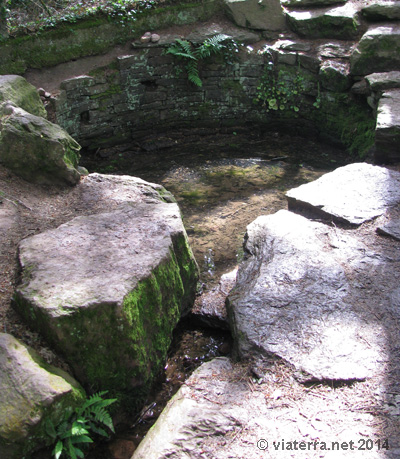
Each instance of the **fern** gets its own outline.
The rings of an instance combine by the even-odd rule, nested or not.
[[[200,77],[198,65],[199,61],[209,58],[212,55],[222,55],[227,63],[231,63],[233,53],[238,51],[238,46],[230,36],[223,34],[218,34],[213,37],[207,38],[204,42],[197,46],[186,40],[178,39],[166,49],[165,54],[170,54],[185,62],[185,67],[189,81],[198,87],[202,87],[202,81]]]
[[[105,426],[114,433],[114,428],[112,419],[106,408],[117,400],[115,399],[103,399],[103,396],[108,392],[104,391],[93,395],[74,411],[71,409],[67,409],[62,420],[56,428],[50,419],[46,426],[47,433],[56,443],[53,452],[54,459],[58,459],[63,455],[71,459],[84,458],[84,453],[82,449],[84,445],[94,442],[90,436],[91,432],[107,437],[108,433],[101,426]]]

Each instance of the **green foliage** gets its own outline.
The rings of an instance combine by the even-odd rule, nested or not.
[[[119,23],[123,27],[133,24],[141,13],[155,6],[158,0],[118,0],[74,2],[63,0],[7,0],[7,21],[9,30],[13,35],[19,31],[39,32],[55,27],[59,24],[66,23],[74,23],[79,20],[101,15],[106,16],[108,20]]]
[[[179,60],[183,62],[190,82],[199,87],[202,87],[202,81],[199,75],[199,69],[198,67],[199,61],[205,60],[213,55],[221,55],[226,63],[232,63],[234,54],[239,51],[239,46],[232,38],[224,34],[218,34],[205,40],[202,44],[196,45],[187,40],[178,39],[166,49],[165,54],[170,54],[174,56]]]
[[[46,426],[47,434],[54,440],[55,446],[53,452],[54,459],[58,459],[63,455],[71,459],[84,458],[84,453],[82,448],[93,441],[90,435],[93,433],[108,437],[108,434],[104,427],[114,432],[114,429],[111,417],[106,408],[117,400],[115,399],[105,399],[101,398],[108,392],[104,391],[93,395],[74,411],[71,409],[66,411],[61,422],[56,428],[50,419]]]
[[[285,111],[290,110],[295,112],[299,112],[302,98],[302,93],[305,89],[305,83],[304,78],[298,71],[294,74],[282,69],[277,72],[276,67],[272,62],[269,62],[257,88],[257,93],[254,103],[260,103],[265,107],[267,111]]]

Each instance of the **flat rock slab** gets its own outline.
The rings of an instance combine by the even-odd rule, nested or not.
[[[245,247],[246,259],[239,268],[236,287],[228,297],[228,313],[236,351],[243,360],[257,355],[261,360],[271,354],[275,354],[291,364],[301,373],[300,378],[307,380],[361,380],[375,375],[390,358],[387,342],[392,338],[399,349],[396,331],[390,339],[388,328],[396,329],[399,323],[399,300],[397,280],[400,274],[400,259],[393,255],[393,248],[386,253],[379,248],[373,251],[353,235],[352,230],[343,230],[312,221],[291,212],[283,210],[273,215],[260,217],[248,226]],[[390,324],[381,323],[378,317],[390,317]]]
[[[384,92],[378,104],[376,129],[375,134],[375,159],[379,162],[394,162],[400,160],[400,89],[393,89]]]
[[[282,385],[282,366],[270,367],[265,373],[260,384],[246,372],[247,368],[233,363],[228,358],[218,358],[204,364],[192,374],[167,406],[153,427],[142,441],[131,459],[259,459],[265,457],[273,459],[288,458],[316,459],[322,457],[331,458],[338,457],[337,450],[330,452],[332,441],[340,442],[358,437],[360,431],[368,438],[373,438],[373,416],[364,410],[342,409],[348,400],[340,397],[339,391],[315,393],[312,387],[302,392],[311,392],[308,397],[300,396],[297,383],[283,371],[285,380]],[[381,459],[382,450],[368,453],[368,459]],[[318,439],[316,448],[307,446],[314,438]],[[305,417],[305,413],[319,413],[314,417]],[[299,446],[299,441],[304,443],[303,452]],[[388,443],[393,444],[394,438],[390,438]],[[282,446],[282,437],[287,443]],[[296,439],[297,447],[293,446]]]
[[[197,266],[187,242],[178,206],[173,203],[137,203],[127,202],[111,212],[76,218],[58,228],[23,240],[19,248],[23,279],[15,294],[15,306],[31,325],[42,333],[67,359],[79,380],[99,389],[122,390],[128,392],[136,387],[145,385],[153,379],[162,365],[171,340],[172,331],[182,314],[186,311],[194,297],[197,279]]]
[[[348,39],[352,39],[357,36],[359,28],[358,15],[358,10],[350,3],[338,7],[320,8],[313,10],[306,10],[288,11],[287,16],[290,27],[301,36],[312,38],[328,38],[344,40]]]
[[[390,71],[392,72],[374,73],[366,76],[365,79],[368,83],[371,90],[375,91],[379,91],[396,88],[400,88],[400,71]]]
[[[34,450],[52,443],[52,439],[46,434],[45,425],[46,421],[51,420],[55,426],[60,423],[67,407],[73,408],[84,401],[84,392],[77,382],[63,371],[45,363],[34,350],[26,346],[12,336],[0,332],[0,457],[10,459],[19,459]]]
[[[382,167],[374,166],[364,163],[356,163],[339,168],[332,172],[324,175],[315,181],[291,190],[286,193],[289,209],[296,212],[327,220],[354,225],[359,225],[383,214],[387,209],[400,204],[400,173]]]
[[[400,1],[396,0],[392,1],[390,0],[380,0],[366,6],[362,8],[362,14],[369,20],[375,21],[396,20],[400,19]]]
[[[350,61],[351,74],[355,75],[368,75],[372,73],[380,73],[398,70],[400,65],[400,27],[398,23],[384,23],[386,24],[372,25],[362,37],[352,54]]]

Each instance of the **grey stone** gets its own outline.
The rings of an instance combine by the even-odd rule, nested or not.
[[[377,1],[362,8],[362,14],[369,20],[375,21],[390,20],[396,20],[400,19],[400,1],[396,0],[394,1],[383,0]]]
[[[352,54],[350,59],[351,73],[354,75],[367,75],[373,73],[389,72],[398,69],[400,65],[400,26],[397,24],[386,23],[388,24],[372,25],[362,37]]]
[[[151,34],[151,36],[150,40],[152,43],[156,43],[160,41],[160,35],[153,33],[155,34]]]
[[[390,221],[383,225],[378,227],[377,230],[378,233],[387,236],[389,236],[395,239],[400,241],[400,219],[396,219]]]
[[[141,40],[140,38],[141,43],[146,43],[150,42],[152,34],[150,33],[152,32],[146,32],[141,38]]]
[[[273,48],[276,49],[280,49],[288,51],[296,51],[307,52],[311,50],[313,45],[309,42],[297,40],[289,40],[285,39],[287,40],[278,40],[274,43]]]
[[[319,75],[322,86],[327,89],[336,92],[343,92],[349,89],[350,85],[351,85],[349,75],[348,65],[345,63],[337,61],[332,61],[328,60],[324,61],[320,68]]]
[[[352,44],[345,44],[338,42],[334,42],[330,41],[329,43],[325,43],[317,47],[318,53],[320,57],[325,58],[340,58],[344,59],[348,58],[351,54],[352,48]]]
[[[366,76],[365,79],[369,84],[371,90],[376,91],[380,91],[388,89],[396,88],[400,88],[400,71],[392,71],[390,72],[378,73],[374,73]]]
[[[41,184],[74,185],[80,181],[80,175],[76,168],[78,166],[80,146],[70,135],[59,126],[50,122],[43,118],[29,113],[20,108],[8,106],[9,111],[7,115],[2,117],[0,128],[0,162],[15,173],[28,181]]]
[[[46,424],[50,419],[56,427],[62,420],[67,407],[73,409],[84,400],[84,391],[75,380],[63,371],[47,364],[43,360],[34,350],[26,346],[12,336],[0,332],[0,457],[10,459],[19,459],[35,450],[48,445],[53,441],[46,432]]]
[[[376,304],[385,302],[385,307],[390,307],[388,298],[383,299],[379,287],[369,292],[366,288],[380,272],[394,280],[399,274],[399,263],[385,265],[385,256],[371,251],[347,231],[314,222],[286,210],[282,210],[273,215],[259,217],[247,227],[245,248],[246,258],[239,268],[236,286],[229,296],[227,301],[228,313],[236,352],[242,360],[257,356],[261,359],[273,353],[291,364],[300,372],[299,377],[304,380],[361,380],[375,375],[383,362],[391,357],[385,346],[386,338],[383,325],[375,322],[371,311],[375,310]]]
[[[40,117],[47,118],[47,113],[41,100],[37,90],[34,86],[27,82],[23,77],[16,75],[0,75],[0,106],[4,103],[10,102],[14,105],[23,109],[29,113]],[[0,116],[1,114],[1,107],[0,109]]]
[[[212,398],[217,399],[218,395],[224,393],[229,384],[223,378],[232,371],[232,365],[227,358],[218,358],[204,364],[194,372],[173,398],[169,402],[155,424],[137,448],[131,459],[155,459],[201,457],[194,453],[202,447],[204,440],[213,436],[223,435],[233,431],[235,427],[240,425],[247,416],[243,407],[237,407],[233,405],[213,403]],[[206,388],[208,400],[201,396]],[[207,382],[207,387],[204,387],[204,382]]]
[[[82,75],[65,80],[60,83],[60,89],[62,89],[68,91],[74,91],[83,87],[90,87],[95,85],[96,84],[96,80],[92,77],[84,75]]]
[[[371,92],[370,88],[366,79],[364,78],[353,84],[353,85],[351,88],[351,92],[357,94],[369,95]]]
[[[127,398],[134,397],[139,387],[145,392],[162,366],[172,337],[172,331],[182,314],[186,314],[194,298],[197,281],[197,267],[187,241],[178,206],[173,203],[164,203],[150,183],[146,188],[143,181],[138,180],[140,191],[135,191],[134,182],[121,178],[115,179],[90,176],[88,187],[98,199],[117,200],[125,203],[111,211],[89,216],[78,217],[58,228],[23,240],[19,247],[19,256],[22,269],[22,283],[15,293],[15,306],[30,325],[42,333],[53,346],[64,354],[79,380],[98,390],[105,389],[123,392]],[[137,194],[145,201],[147,191],[150,202],[132,202]]]
[[[378,103],[378,108],[375,138],[375,159],[379,162],[392,162],[400,160],[400,89],[392,89],[384,92]]]
[[[237,25],[251,29],[271,31],[280,31],[286,29],[286,22],[282,7],[279,0],[224,0],[227,11]]]
[[[325,8],[314,10],[308,10],[288,11],[287,16],[290,27],[301,36],[312,38],[329,38],[345,40],[356,38],[359,28],[358,13],[356,8],[351,3],[346,5],[333,8]]]
[[[332,172],[324,175],[315,181],[291,190],[286,193],[289,209],[299,213],[306,213],[329,220],[355,225],[359,225],[365,222],[383,214],[388,207],[400,204],[400,173],[382,167],[374,166],[364,163],[356,163],[339,168]]]

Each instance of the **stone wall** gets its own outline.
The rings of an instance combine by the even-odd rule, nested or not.
[[[139,45],[133,48],[131,55],[119,57],[109,66],[97,69],[92,74],[63,81],[56,103],[57,122],[62,126],[84,147],[95,149],[138,140],[146,136],[168,131],[171,127],[213,127],[246,124],[250,126],[261,125],[263,129],[285,129],[318,135],[344,143],[352,143],[355,138],[346,139],[346,129],[356,130],[362,117],[370,127],[374,125],[374,116],[371,108],[367,105],[365,96],[355,96],[349,92],[351,80],[340,67],[336,67],[300,43],[296,43],[288,50],[286,41],[259,49],[260,43],[242,48],[235,63],[227,64],[219,57],[200,64],[200,76],[204,86],[198,87],[189,82],[184,68],[174,56],[164,54],[168,43]],[[298,77],[301,81],[301,93],[295,96],[297,108],[290,101],[277,109],[269,109],[263,100],[255,102],[264,73],[270,68],[277,87],[281,79],[293,81]]]

